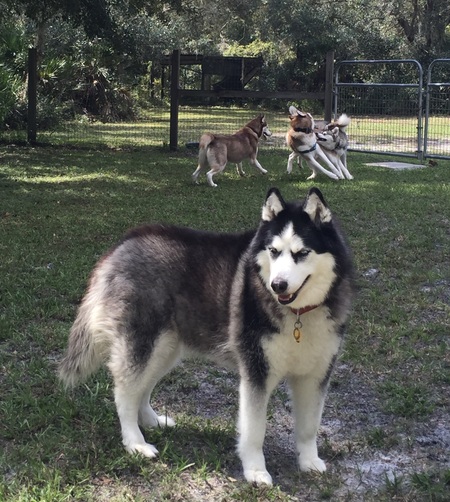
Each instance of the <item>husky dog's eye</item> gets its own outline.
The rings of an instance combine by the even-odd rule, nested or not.
[[[311,251],[310,249],[303,249],[295,253],[292,253],[294,259],[302,259],[306,258]]]
[[[276,248],[272,247],[269,247],[268,249],[271,256],[274,257],[278,257],[280,254],[280,250],[279,252]]]

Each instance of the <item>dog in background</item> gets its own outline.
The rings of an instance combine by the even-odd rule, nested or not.
[[[251,165],[255,166],[262,174],[268,173],[257,160],[258,146],[258,142],[262,135],[266,139],[272,135],[264,115],[259,115],[234,134],[230,135],[224,135],[209,133],[203,134],[200,139],[199,150],[199,161],[198,166],[192,176],[195,183],[198,183],[198,178],[201,173],[209,167],[210,169],[206,174],[208,183],[212,188],[217,186],[212,179],[214,175],[221,172],[225,169],[227,162],[231,162],[235,163],[240,176],[245,176],[242,166],[243,159],[249,159]]]
[[[293,152],[289,155],[287,167],[287,171],[290,175],[292,171],[294,159],[299,157],[306,162],[313,172],[307,179],[314,179],[317,175],[320,172],[335,180],[343,179],[343,176],[327,157],[318,144],[315,132],[315,123],[311,114],[302,112],[292,105],[289,109],[290,127],[286,135],[286,142]],[[316,159],[317,158],[324,162],[330,170],[325,169]]]
[[[346,114],[342,114],[337,121],[328,124],[316,133],[317,140],[326,155],[336,168],[340,170],[347,179],[351,180],[353,177],[348,170],[347,165],[347,151],[349,142],[346,132],[347,126],[351,123],[351,119]]]

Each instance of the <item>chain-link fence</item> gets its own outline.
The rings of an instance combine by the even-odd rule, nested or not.
[[[426,157],[450,158],[450,59],[435,60],[429,67],[428,76],[424,86],[421,67],[415,60],[373,61],[344,61],[336,66],[334,90],[334,111],[336,116],[344,112],[351,116],[352,122],[348,129],[351,150],[421,158]],[[178,107],[178,147],[195,148],[202,133],[208,131],[228,134],[236,131],[261,112],[265,114],[273,135],[268,142],[261,141],[261,148],[274,147],[285,147],[285,135],[288,128],[288,105],[294,104],[311,113],[317,119],[323,118],[324,102],[319,96],[315,99],[293,100],[286,97],[245,99],[215,98],[205,97],[204,102],[196,100],[196,106],[184,104]],[[149,99],[145,106],[141,100],[140,111],[136,114],[134,120],[125,122],[101,121],[97,116],[87,113],[69,113],[70,120],[63,120],[54,128],[37,128],[37,142],[61,146],[96,148],[106,147],[115,148],[168,147],[171,135],[170,104],[164,100]],[[26,141],[27,131],[1,131],[0,140],[12,143]]]

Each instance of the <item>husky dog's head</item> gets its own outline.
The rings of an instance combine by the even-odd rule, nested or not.
[[[270,130],[265,117],[264,115],[261,115],[260,118],[261,119],[262,135],[265,140],[272,135],[272,132]]]
[[[297,131],[303,132],[310,133],[314,130],[315,126],[314,119],[310,113],[305,113],[299,110],[295,106],[290,106],[289,111],[289,116],[291,128]]]
[[[332,129],[326,129],[321,132],[316,132],[317,139],[321,146],[329,150],[334,150],[339,141],[340,132],[339,127],[336,127]]]
[[[252,120],[245,125],[249,128],[260,138],[262,136],[265,140],[272,135],[272,133],[269,128],[266,120],[265,115],[261,114]]]
[[[279,304],[295,309],[323,303],[338,275],[338,262],[340,255],[344,254],[344,244],[334,224],[332,215],[319,189],[311,188],[305,200],[297,202],[285,202],[277,188],[271,188],[268,193],[262,211],[262,220],[259,232],[259,248],[256,259],[260,275],[269,291]]]

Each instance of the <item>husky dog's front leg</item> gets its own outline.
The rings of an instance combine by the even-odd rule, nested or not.
[[[293,411],[295,419],[295,429],[297,450],[299,457],[299,466],[302,471],[311,471],[326,472],[326,467],[324,461],[319,458],[317,447],[317,433],[320,425],[326,391],[315,378],[300,377],[290,378],[289,383],[292,391]]]
[[[240,385],[240,398],[238,428],[239,436],[238,447],[238,451],[243,467],[245,479],[250,482],[258,484],[272,485],[272,478],[266,469],[263,451],[263,445],[266,429],[266,423],[267,407],[269,396],[265,390],[256,388],[249,380],[242,378]]]
[[[267,174],[267,170],[263,168],[261,164],[260,164],[255,155],[255,157],[250,159],[250,163],[254,166],[263,174]]]

